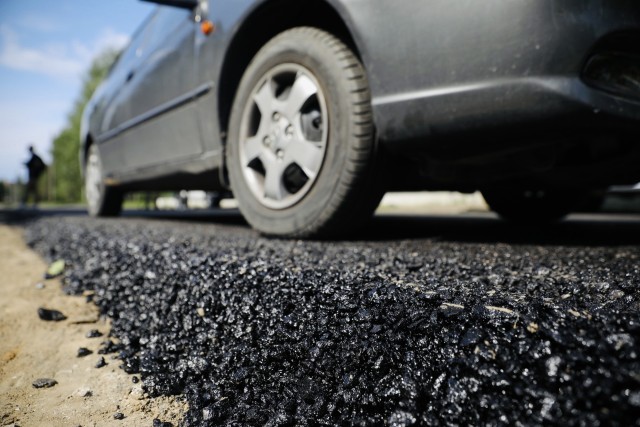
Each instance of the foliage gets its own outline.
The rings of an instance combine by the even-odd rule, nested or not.
[[[54,164],[50,165],[48,178],[52,183],[50,198],[58,202],[78,202],[82,200],[83,185],[79,161],[80,135],[80,126],[83,110],[94,91],[107,74],[109,69],[117,57],[118,52],[114,50],[107,50],[100,54],[93,62],[83,80],[82,90],[75,102],[67,120],[67,126],[55,137],[51,151]]]

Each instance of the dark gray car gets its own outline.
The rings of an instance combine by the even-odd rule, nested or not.
[[[272,235],[305,237],[334,235],[351,230],[370,216],[386,190],[433,190],[482,191],[491,207],[507,218],[542,220],[563,216],[609,185],[640,182],[640,3],[636,0],[456,0],[151,0],[162,5],[142,25],[88,105],[83,116],[81,159],[84,169],[89,210],[92,215],[116,215],[121,209],[123,193],[134,190],[221,189],[231,188],[247,221],[261,232]]]

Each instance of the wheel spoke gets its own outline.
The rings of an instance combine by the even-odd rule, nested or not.
[[[264,121],[266,117],[270,116],[274,106],[276,99],[274,95],[274,87],[270,78],[265,81],[263,85],[258,92],[254,95],[253,99],[261,113]]]
[[[283,109],[285,114],[293,121],[294,119],[300,112],[305,103],[313,96],[317,94],[318,90],[314,82],[309,77],[299,72],[286,100],[284,103],[285,104]]]
[[[323,149],[315,144],[302,138],[301,140],[296,140],[291,142],[287,149],[287,164],[295,163],[302,169],[309,179],[314,179],[316,176],[321,166],[324,155]]]
[[[264,184],[265,196],[268,199],[279,201],[289,194],[284,186],[283,179],[284,167],[282,166],[282,162],[279,162],[275,159],[268,161],[263,161],[266,173]]]
[[[245,163],[246,161],[245,167],[257,158],[260,158],[264,150],[263,145],[262,138],[258,135],[247,139],[244,145]]]

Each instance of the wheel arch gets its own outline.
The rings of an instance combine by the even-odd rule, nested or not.
[[[311,26],[329,32],[346,44],[362,62],[361,54],[352,32],[345,17],[346,13],[339,7],[339,1],[333,0],[306,0],[302,2],[298,0],[267,0],[250,12],[234,35],[228,46],[223,62],[219,80],[226,83],[220,86],[218,94],[218,116],[221,132],[227,134],[232,105],[242,77],[249,64],[258,51],[270,40],[279,33],[295,27],[304,26]],[[225,137],[222,143],[226,143]]]

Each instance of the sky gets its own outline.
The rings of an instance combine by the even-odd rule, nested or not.
[[[51,160],[50,152],[53,139],[65,127],[67,117],[80,93],[82,80],[92,61],[103,50],[110,47],[120,48],[126,46],[130,36],[154,8],[153,4],[135,0],[0,0],[0,180],[14,181],[19,177],[25,181],[27,174],[23,163],[29,159],[28,145],[34,145],[36,152],[49,164]]]

